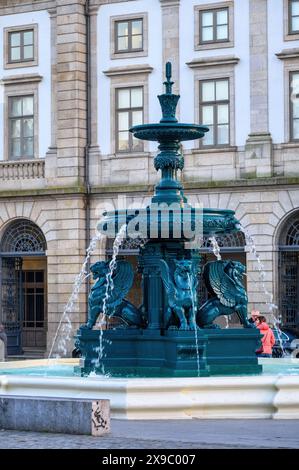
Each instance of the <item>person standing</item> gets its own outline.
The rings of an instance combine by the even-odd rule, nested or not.
[[[275,343],[275,339],[274,334],[272,330],[269,326],[266,321],[266,318],[263,316],[258,316],[256,322],[255,321],[256,326],[260,331],[263,336],[262,335],[261,342],[261,347],[257,350],[256,351],[257,356],[260,357],[272,357],[272,350]]]
[[[255,324],[257,319],[260,315],[260,312],[257,310],[253,309],[251,312],[251,318],[249,318],[249,322]]]
[[[5,328],[3,324],[1,322],[0,324],[0,341],[2,341],[4,345],[4,360],[6,359],[7,355],[7,336],[5,332]]]

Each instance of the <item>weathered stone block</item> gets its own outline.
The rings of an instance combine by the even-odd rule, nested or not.
[[[0,428],[26,431],[59,433],[70,434],[83,434],[99,436],[110,432],[110,404],[109,400],[94,400],[67,398],[40,398],[21,397],[7,396],[0,396]]]

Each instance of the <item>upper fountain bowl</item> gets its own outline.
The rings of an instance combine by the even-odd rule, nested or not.
[[[143,140],[163,142],[164,140],[181,141],[195,140],[204,137],[205,133],[209,131],[208,127],[198,124],[192,124],[173,122],[159,122],[161,123],[149,124],[145,124],[141,125],[133,126],[130,130],[136,138]]]

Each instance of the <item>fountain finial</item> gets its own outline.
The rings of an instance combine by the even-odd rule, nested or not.
[[[172,122],[178,122],[175,116],[177,104],[180,97],[180,95],[176,95],[172,93],[172,87],[174,83],[171,79],[172,75],[172,67],[171,62],[167,62],[165,69],[166,81],[164,81],[165,89],[165,93],[158,96],[160,103],[162,111],[162,118],[159,123],[168,122],[168,123]]]
[[[166,80],[164,83],[166,91],[166,94],[172,94],[172,86],[174,83],[175,82],[171,81],[172,73],[172,67],[171,62],[167,62],[166,65]]]

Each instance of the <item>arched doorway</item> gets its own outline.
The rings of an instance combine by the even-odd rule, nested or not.
[[[4,324],[8,338],[8,355],[18,355],[27,350],[32,351],[45,349],[46,343],[46,241],[42,232],[35,224],[26,219],[16,219],[8,225],[3,234],[0,245],[0,321]]]
[[[278,271],[278,277],[279,281],[278,286],[279,309],[283,325],[292,328],[299,328],[299,212],[297,212],[288,219],[283,225],[280,232],[279,242]]]

